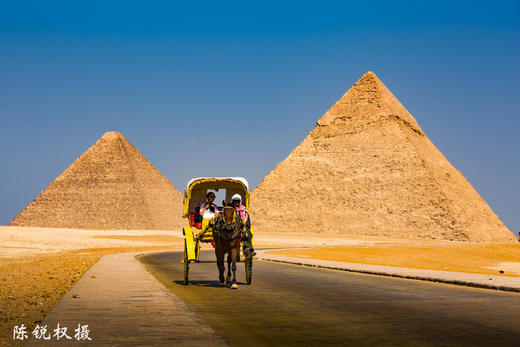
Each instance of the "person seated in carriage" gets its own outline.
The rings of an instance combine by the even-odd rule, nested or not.
[[[205,219],[214,219],[219,216],[219,212],[217,207],[214,203],[215,197],[215,193],[211,192],[208,192],[206,198],[206,202],[202,203],[200,206],[200,210],[199,214]]]
[[[191,226],[200,229],[202,226],[203,217],[200,214],[200,206],[196,206],[198,207],[195,207],[195,211],[189,214],[190,227]]]
[[[247,258],[251,258],[256,255],[256,253],[253,247],[251,242],[252,236],[250,229],[251,227],[251,223],[249,215],[246,207],[242,203],[242,198],[240,194],[234,194],[231,199],[231,203],[236,212],[237,216],[241,216],[240,217],[244,225],[244,228],[241,241],[242,241],[244,252],[244,256]]]
[[[201,224],[203,219],[203,218],[200,214],[200,206],[198,206],[195,208],[194,223],[197,224]]]

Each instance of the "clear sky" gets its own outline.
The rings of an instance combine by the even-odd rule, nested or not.
[[[180,191],[190,178],[205,175],[245,176],[253,188],[302,141],[323,113],[366,71],[373,70],[416,119],[429,138],[477,190],[513,233],[520,230],[519,136],[520,66],[520,6],[518,1],[373,1],[369,2],[327,1],[192,2],[152,1],[2,1],[0,11],[0,224],[6,224],[106,131],[117,130],[133,143]],[[229,163],[220,156],[222,147],[233,152],[236,159]]]

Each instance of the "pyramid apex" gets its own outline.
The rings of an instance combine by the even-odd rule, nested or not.
[[[365,80],[375,80],[381,82],[377,76],[373,71],[367,71],[362,75],[356,83]]]
[[[413,117],[372,71],[366,71],[354,84],[316,123],[321,126],[334,124],[338,121],[340,124],[345,119],[352,119],[363,122],[372,122],[377,118],[390,116],[395,116],[405,121],[414,129],[422,133],[422,131]]]
[[[110,132],[105,132],[103,136],[100,138],[107,140],[114,140],[124,138],[122,134],[116,131],[108,131]]]

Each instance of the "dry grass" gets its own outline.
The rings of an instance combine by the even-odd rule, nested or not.
[[[473,245],[409,246],[354,247],[291,250],[271,252],[274,254],[286,256],[327,260],[343,262],[359,263],[436,270],[500,275],[499,270],[503,269],[505,273],[502,275],[520,277],[520,245],[499,244],[491,245]]]

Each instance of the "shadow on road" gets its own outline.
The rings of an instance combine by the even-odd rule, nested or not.
[[[221,287],[225,288],[225,286],[221,286],[219,282],[219,281],[198,280],[190,280],[189,283],[190,286],[205,287]],[[184,281],[180,280],[175,280],[171,282],[173,282],[176,284],[180,285],[184,285]],[[238,286],[239,285],[248,285],[244,282],[241,282],[237,281]]]

